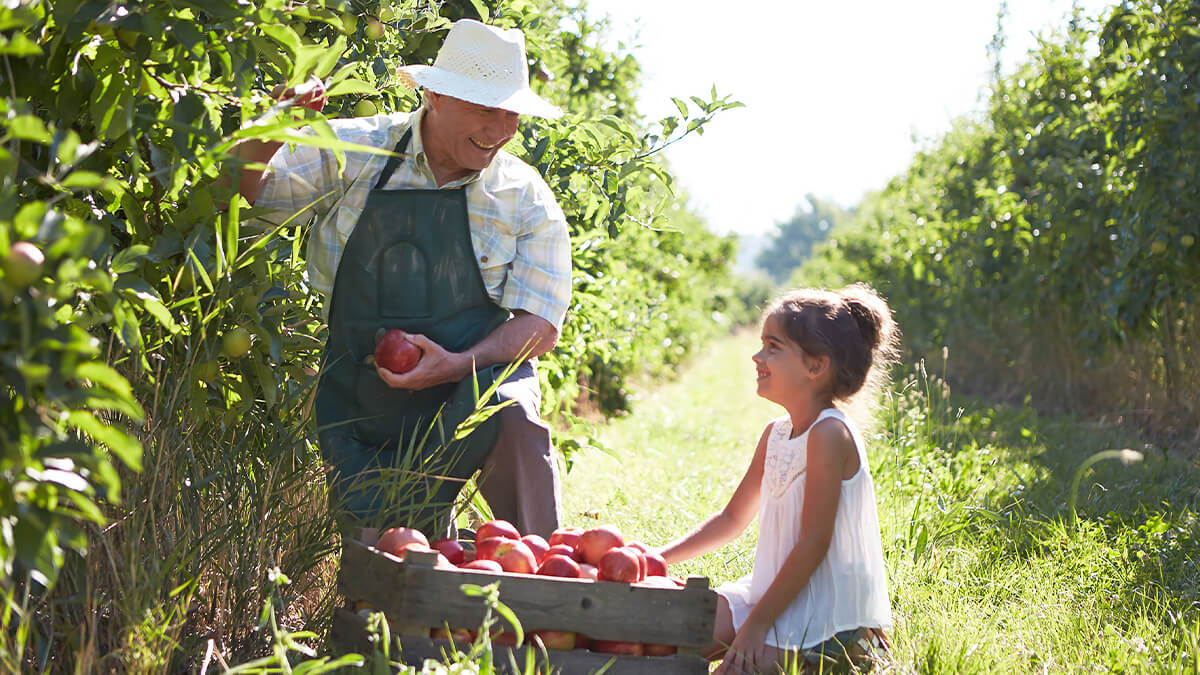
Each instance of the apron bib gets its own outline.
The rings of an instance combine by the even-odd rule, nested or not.
[[[477,265],[469,228],[465,188],[383,190],[402,158],[389,158],[346,245],[338,267],[330,301],[329,328],[315,404],[321,453],[336,471],[334,489],[345,507],[367,525],[428,527],[448,512],[462,485],[485,461],[498,433],[499,415],[494,415],[463,440],[451,442],[456,426],[476,409],[473,377],[423,390],[393,389],[379,378],[372,359],[377,337],[390,328],[423,334],[453,353],[471,348],[509,318],[509,313],[489,298]],[[504,366],[492,366],[475,373],[480,393],[490,386]],[[407,130],[395,148],[397,155],[406,151],[413,131]]]

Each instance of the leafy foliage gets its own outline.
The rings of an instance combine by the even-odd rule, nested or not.
[[[917,156],[909,170],[860,205],[855,221],[818,250],[819,262],[800,273],[806,279],[845,276],[870,279],[887,293],[916,352],[930,354],[947,344],[954,355],[951,371],[993,391],[1032,388],[1040,400],[1118,416],[1130,415],[1168,430],[1195,429],[1200,413],[1187,385],[1200,370],[1196,330],[1196,289],[1200,280],[1200,196],[1196,181],[1200,72],[1200,4],[1182,1],[1122,3],[1097,25],[1078,17],[1058,41],[1046,41],[1013,76],[997,81],[986,120],[961,120],[954,130]]]
[[[524,29],[536,87],[569,111],[562,121],[528,123],[510,148],[540,170],[558,196],[570,222],[576,267],[574,304],[557,353],[543,361],[546,414],[568,418],[579,400],[592,396],[607,413],[626,407],[622,384],[634,371],[678,362],[704,336],[725,328],[737,302],[729,273],[733,243],[709,234],[673,192],[657,153],[737,103],[716,94],[677,101],[679,115],[646,122],[636,112],[637,62],[599,47],[605,26],[588,21],[583,9],[552,0],[452,0],[112,2],[98,0],[24,1],[0,7],[0,105],[6,119],[0,151],[0,367],[3,371],[0,560],[6,609],[0,659],[4,666],[86,670],[116,661],[133,672],[187,669],[204,635],[231,657],[260,653],[263,639],[242,617],[256,615],[274,591],[262,583],[275,566],[292,581],[287,629],[319,624],[332,598],[328,559],[337,539],[308,415],[323,333],[320,299],[307,286],[303,253],[308,223],[263,226],[247,203],[229,196],[216,180],[234,145],[245,139],[283,139],[326,147],[339,154],[366,150],[338,143],[325,118],[412,109],[416,95],[396,85],[396,66],[431,61],[451,21],[466,16]],[[276,102],[267,92],[315,77],[324,79],[331,101],[322,114]],[[567,451],[585,441],[564,436],[558,444]],[[302,139],[293,132],[303,125],[316,132]]]

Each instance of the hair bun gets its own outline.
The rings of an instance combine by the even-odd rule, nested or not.
[[[856,283],[838,292],[846,306],[848,311],[858,325],[861,334],[868,348],[874,351],[881,349],[890,350],[894,341],[894,322],[891,316],[891,312],[886,302],[867,285]]]

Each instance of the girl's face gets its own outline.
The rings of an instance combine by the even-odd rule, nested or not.
[[[787,407],[791,404],[801,404],[814,395],[818,376],[826,369],[819,368],[821,360],[811,356],[798,345],[787,337],[778,318],[770,314],[763,323],[761,338],[762,348],[752,356],[757,372],[757,394],[763,398]]]

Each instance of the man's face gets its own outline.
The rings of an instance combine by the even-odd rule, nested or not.
[[[463,175],[486,168],[502,147],[510,141],[517,132],[519,117],[515,112],[483,106],[448,96],[429,92],[429,105],[422,130],[425,149],[431,161],[442,165],[442,170],[450,174]]]

